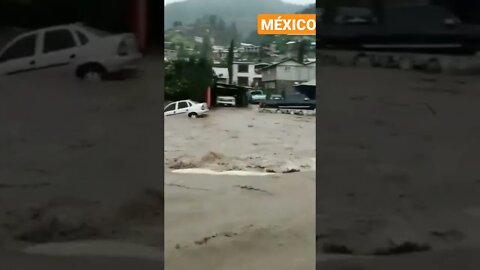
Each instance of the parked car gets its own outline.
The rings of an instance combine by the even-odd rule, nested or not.
[[[248,96],[250,103],[254,104],[258,104],[259,102],[267,99],[267,95],[261,90],[251,90],[248,92]]]
[[[217,96],[216,103],[217,105],[230,106],[236,106],[236,98],[233,96]]]
[[[283,96],[281,95],[276,94],[272,94],[269,99],[272,100],[283,100]]]
[[[184,114],[191,118],[197,118],[197,117],[206,115],[209,111],[208,107],[206,103],[200,103],[190,100],[182,100],[180,101],[172,102],[165,106],[164,111],[164,116],[168,116],[179,115]]]
[[[306,96],[297,92],[296,94],[287,95],[284,99],[278,100],[270,100],[264,101],[259,104],[259,109],[276,109],[297,110],[316,110],[316,100],[311,100]]]
[[[103,79],[109,73],[120,71],[130,66],[143,57],[139,50],[134,35],[130,33],[118,34],[112,34],[80,24],[69,24],[44,28],[22,34],[15,38],[0,50],[0,75],[9,75],[49,68],[61,69],[71,72],[80,78],[97,79]]]

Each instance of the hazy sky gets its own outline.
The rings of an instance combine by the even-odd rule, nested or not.
[[[315,3],[315,0],[283,0],[281,1],[297,4],[311,4]],[[185,1],[183,0],[164,0],[164,3],[167,4],[180,1]]]

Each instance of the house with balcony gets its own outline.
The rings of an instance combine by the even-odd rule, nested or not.
[[[233,70],[232,83],[236,85],[249,87],[253,87],[260,86],[262,81],[262,74],[258,70],[264,67],[269,65],[264,63],[244,62],[233,62]]]

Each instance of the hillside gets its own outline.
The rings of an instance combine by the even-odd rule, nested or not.
[[[235,22],[240,33],[245,36],[256,29],[257,14],[262,13],[295,13],[305,8],[305,5],[297,5],[283,2],[280,0],[245,0],[241,1],[237,0],[189,0],[181,2],[176,2],[165,6],[165,29],[171,28],[175,21],[180,21],[184,24],[194,23],[195,19],[200,18],[206,15],[216,15],[225,19],[228,24]]]
[[[316,5],[314,4],[310,4],[312,5],[309,5],[302,10],[297,13],[304,14],[316,14]]]

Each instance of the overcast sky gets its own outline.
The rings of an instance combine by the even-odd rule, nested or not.
[[[281,1],[297,4],[314,4],[315,2],[315,0],[283,0]],[[164,0],[165,5],[171,3],[181,1],[185,1],[183,0]]]

